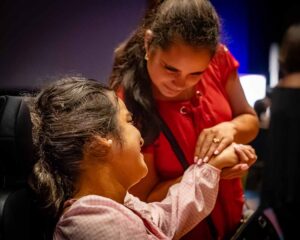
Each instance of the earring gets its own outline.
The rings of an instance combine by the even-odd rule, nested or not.
[[[109,146],[111,146],[113,142],[112,139],[108,139],[107,143],[108,143]]]
[[[146,53],[144,58],[147,62],[149,59],[148,54]]]

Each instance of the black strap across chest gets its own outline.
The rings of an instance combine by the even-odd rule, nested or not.
[[[186,159],[184,153],[173,134],[161,116],[159,116],[161,130],[167,139],[170,144],[172,148],[183,168],[185,171],[189,166],[189,164]],[[210,215],[209,214],[206,218],[206,221],[209,227],[211,235],[212,235],[213,239],[217,239],[217,231]]]

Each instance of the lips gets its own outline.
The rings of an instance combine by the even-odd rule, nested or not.
[[[172,87],[167,86],[169,85],[165,85],[165,88],[169,91],[178,93],[182,91],[183,89],[182,88],[178,88],[174,86],[174,88]]]

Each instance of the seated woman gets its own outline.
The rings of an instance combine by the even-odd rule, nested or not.
[[[34,126],[34,138],[39,155],[39,159],[35,165],[31,183],[33,188],[41,198],[52,216],[59,217],[54,234],[54,239],[163,239],[178,239],[191,229],[211,212],[217,197],[221,170],[256,156],[254,151],[250,146],[240,145],[231,145],[208,163],[196,163],[188,168],[182,178],[181,182],[171,187],[167,196],[162,202],[145,203],[128,193],[128,189],[141,180],[147,173],[147,167],[140,152],[143,140],[122,100],[117,98],[114,92],[96,81],[72,77],[58,81],[41,91],[37,97],[33,99],[31,107]]]

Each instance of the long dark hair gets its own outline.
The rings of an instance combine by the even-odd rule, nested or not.
[[[61,213],[64,202],[68,199],[73,197],[76,190],[74,185],[80,173],[80,163],[83,158],[83,151],[95,135],[106,136],[109,134],[116,137],[121,142],[118,125],[116,120],[117,104],[117,98],[113,91],[96,81],[78,77],[68,77],[54,83],[40,92],[29,104],[31,109],[34,143],[37,150],[38,160],[34,167],[31,182],[31,186],[41,198],[42,205],[50,215],[57,217]],[[107,152],[107,148],[102,151],[98,152],[99,157],[104,157]]]
[[[153,33],[153,39],[148,43],[152,48],[159,47],[166,50],[177,38],[194,47],[204,47],[210,49],[213,56],[219,41],[220,31],[220,20],[214,8],[208,0],[166,0],[146,13],[140,25],[130,38],[119,46],[115,51],[115,59],[110,80],[110,84],[115,91],[123,90],[125,103],[128,108],[133,114],[134,119],[145,141],[145,145],[152,143],[159,134],[159,123],[156,112],[155,102],[152,93],[151,80],[148,74],[145,58],[144,38],[146,29],[150,29]]]

